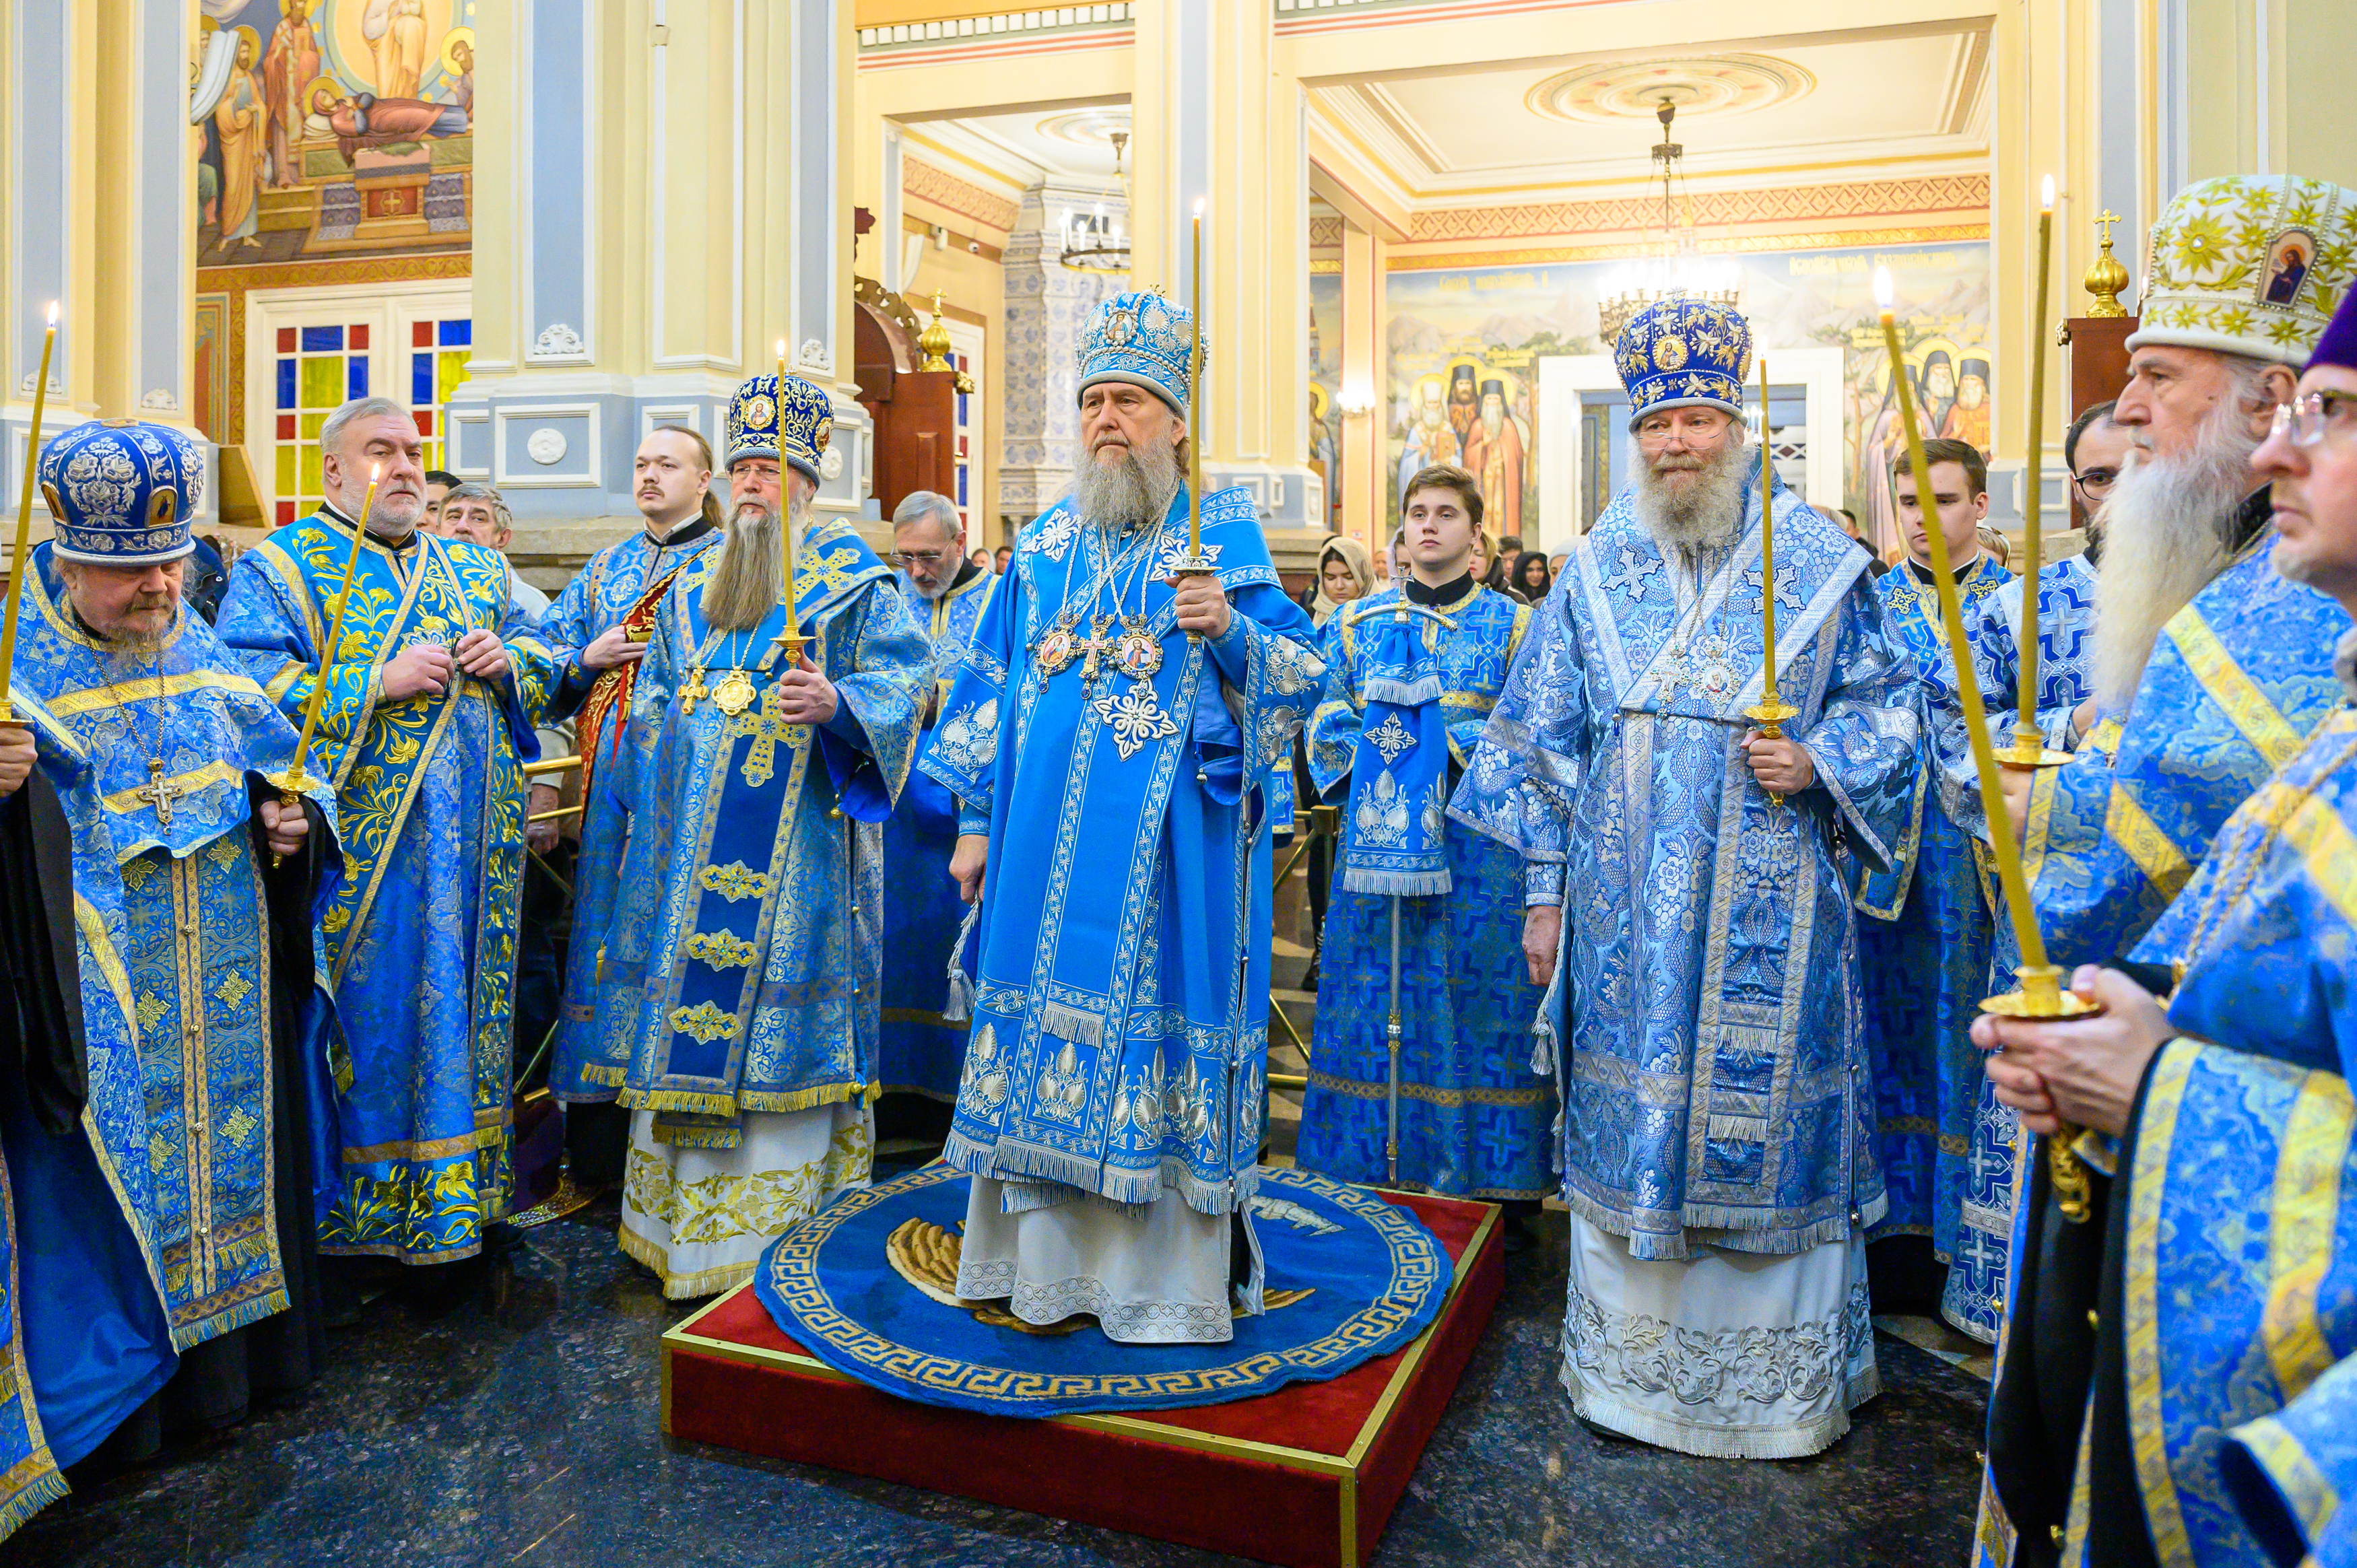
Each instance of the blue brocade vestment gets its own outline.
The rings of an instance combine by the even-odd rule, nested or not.
[[[1201,539],[1234,612],[1223,637],[1193,644],[1175,628],[1174,591],[1165,579],[1188,551],[1188,499],[1182,489],[1157,529],[1133,539],[1082,523],[1068,501],[1028,524],[984,616],[920,767],[961,800],[961,831],[989,834],[974,1015],[946,1158],[962,1170],[1013,1183],[1008,1197],[1037,1208],[1082,1192],[1132,1206],[1154,1204],[1168,1187],[1200,1214],[1239,1212],[1257,1159],[1265,1090],[1265,1004],[1271,919],[1267,840],[1256,819],[1269,770],[1289,765],[1294,736],[1318,697],[1316,636],[1305,612],[1283,592],[1247,492],[1228,489],[1203,499]],[[1066,623],[1095,597],[1133,620]]]
[[[883,975],[880,1080],[888,1090],[912,1090],[943,1101],[955,1099],[968,1026],[943,1018],[947,968],[965,913],[957,885],[947,871],[957,836],[958,806],[955,798],[931,777],[913,771],[884,830],[884,942],[893,960]],[[913,611],[929,618],[937,703],[944,704],[998,578],[980,572],[929,602],[903,577],[900,590]]]
[[[1878,1101],[1880,1158],[1891,1208],[1875,1235],[1928,1234],[1938,1260],[1948,1267],[1941,1310],[1956,1327],[1993,1342],[2002,1309],[2006,1246],[2010,1229],[2014,1122],[1986,1090],[1982,1058],[1966,1033],[1986,993],[1992,939],[1991,905],[1975,835],[1950,808],[1954,779],[1975,779],[1937,592],[1904,563],[1876,581],[1886,639],[1907,657],[1923,695],[1924,717],[1913,797],[1896,865],[1861,878],[1859,937],[1867,1034]],[[1986,611],[1996,597],[2018,595],[2018,582],[1985,554],[1957,582],[1966,625],[2004,627]],[[1992,635],[1975,647],[1976,671],[1990,662]]]
[[[1444,815],[1447,800],[1496,701],[1534,611],[1478,585],[1458,601],[1396,620],[1402,589],[1389,586],[1336,614],[1325,630],[1325,690],[1308,733],[1311,776],[1325,795],[1347,789],[1340,864],[1328,911],[1315,1037],[1296,1160],[1302,1167],[1367,1186],[1393,1180],[1387,1153],[1390,1072],[1387,1034],[1393,901],[1400,901],[1401,1050],[1398,1179],[1441,1192],[1499,1199],[1538,1199],[1551,1192],[1553,1089],[1530,1069],[1531,1037],[1542,991],[1529,983],[1521,947],[1523,908],[1522,864],[1511,851]]]
[[[335,783],[345,877],[322,921],[328,966],[351,1076],[339,1101],[344,1189],[320,1231],[321,1251],[431,1262],[473,1255],[510,1197],[511,1019],[526,803],[522,764],[539,755],[534,725],[550,713],[564,656],[528,632],[511,603],[506,559],[488,548],[417,532],[402,552],[364,538],[339,648],[323,649],[353,547],[351,524],[325,510],[274,532],[236,562],[218,624],[249,671],[298,726],[324,662],[328,690],[308,768]],[[471,629],[492,630],[507,647],[512,673],[491,682],[457,673],[445,692],[391,702],[381,693],[384,663],[415,642],[452,646]]]
[[[2124,725],[2100,724],[2070,766],[2043,772],[2033,788],[2024,843],[2025,875],[2030,880],[2050,961],[2063,968],[2113,960],[2132,949],[2193,873],[2223,820],[2274,770],[2284,764],[2340,700],[2328,653],[2351,621],[2330,598],[2277,575],[2268,561],[2274,532],[2269,527],[2160,632]]]
[[[663,601],[634,693],[627,777],[616,779],[633,804],[619,890],[604,936],[597,1012],[635,1018],[627,1062],[587,1064],[587,1082],[616,1089],[623,1104],[654,1113],[658,1141],[707,1149],[738,1146],[743,1113],[796,1112],[869,1098],[876,1087],[876,1001],[880,965],[880,825],[909,771],[930,670],[923,637],[887,569],[845,521],[812,521],[797,548],[795,622],[810,638],[802,655],[836,686],[838,713],[826,725],[788,723],[778,709],[787,607],[779,605],[758,628],[716,632],[703,616],[702,598],[717,551],[688,565]]]
[[[1811,752],[1816,784],[1773,806],[1743,759],[1744,708],[1760,701],[1762,577],[1756,491],[1746,489],[1748,523],[1735,546],[1664,558],[1625,490],[1577,546],[1523,646],[1451,808],[1454,814],[1522,853],[1530,903],[1562,901],[1564,945],[1541,1026],[1554,1033],[1563,1107],[1566,1201],[1598,1228],[1624,1236],[1639,1260],[1689,1257],[1689,1236],[1735,1250],[1792,1254],[1878,1221],[1886,1206],[1857,997],[1857,959],[1849,894],[1833,859],[1837,825],[1871,866],[1890,863],[1910,796],[1920,723],[1906,665],[1885,642],[1863,553],[1779,484],[1776,503],[1779,688],[1802,712],[1785,729]]]
[[[584,759],[580,845],[574,865],[573,939],[568,946],[564,1000],[548,1081],[554,1097],[565,1102],[609,1101],[618,1092],[612,1084],[588,1082],[584,1069],[594,1061],[618,1069],[627,1065],[637,1018],[635,1005],[617,1018],[595,1010],[597,965],[612,908],[628,832],[629,807],[616,785],[619,749],[629,744],[630,694],[636,682],[635,667],[625,665],[603,672],[570,671],[567,679],[588,693],[576,719],[576,749]],[[658,545],[641,532],[600,551],[572,581],[540,625],[540,636],[553,646],[579,651],[617,625],[651,628],[655,608],[677,570],[716,544],[722,535],[715,529],[681,544]]]

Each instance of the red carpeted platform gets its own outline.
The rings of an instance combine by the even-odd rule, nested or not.
[[[1056,1517],[1300,1568],[1355,1568],[1370,1556],[1491,1316],[1503,1282],[1499,1208],[1490,1204],[1408,1194],[1383,1195],[1423,1219],[1454,1262],[1454,1277],[1438,1319],[1406,1348],[1328,1382],[1295,1384],[1258,1398],[1178,1410],[1019,1420],[907,1402],[845,1377],[810,1357],[777,1326],[748,1284],[735,1289],[674,1326],[662,1339],[662,1426],[672,1435],[933,1489]]]

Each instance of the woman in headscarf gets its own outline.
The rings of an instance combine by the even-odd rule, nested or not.
[[[1374,579],[1371,555],[1366,546],[1352,537],[1336,536],[1326,542],[1318,557],[1317,590],[1309,607],[1313,621],[1321,629],[1341,606],[1371,593]]]
[[[1541,552],[1524,551],[1515,558],[1511,577],[1511,585],[1534,606],[1540,604],[1551,590],[1553,578],[1547,557]]]

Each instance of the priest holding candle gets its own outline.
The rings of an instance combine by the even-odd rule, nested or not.
[[[510,1197],[511,1022],[526,802],[522,764],[538,755],[534,725],[551,714],[563,657],[531,635],[511,600],[507,562],[490,549],[420,532],[425,489],[420,438],[408,411],[387,398],[351,401],[327,418],[320,434],[327,502],[315,516],[279,529],[238,558],[219,621],[220,633],[281,711],[313,732],[305,770],[336,789],[345,878],[322,917],[327,983],[336,1000],[340,1179],[321,1227],[320,1251],[433,1265],[475,1258]],[[413,1281],[419,1305],[435,1311],[469,1289],[473,1270]]]
[[[1862,1239],[1884,1213],[1850,897],[1835,861],[1836,831],[1873,866],[1890,863],[1911,789],[1920,721],[1907,668],[1887,647],[1864,552],[1764,469],[1746,438],[1743,379],[1752,360],[1749,324],[1724,307],[1674,295],[1636,316],[1614,351],[1632,402],[1639,475],[1572,551],[1564,583],[1536,615],[1452,803],[1452,814],[1518,852],[1525,870],[1524,952],[1534,981],[1549,986],[1539,1025],[1565,1107],[1561,1169],[1574,1234],[1562,1377],[1581,1419],[1598,1428],[1695,1455],[1771,1459],[1817,1453],[1848,1429],[1850,1410],[1876,1391]],[[1770,698],[1766,621],[1772,596],[1781,737],[1754,728]],[[1768,557],[1762,508],[1773,508],[1773,560]]]

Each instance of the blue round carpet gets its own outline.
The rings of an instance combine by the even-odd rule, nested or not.
[[[953,1298],[957,1239],[966,1210],[970,1178],[938,1163],[876,1187],[846,1194],[773,1242],[754,1274],[755,1293],[780,1328],[828,1366],[869,1385],[919,1402],[1022,1417],[1210,1404],[1253,1397],[1293,1382],[1326,1380],[1406,1345],[1437,1316],[1453,1273],[1442,1245],[1415,1214],[1366,1190],[1293,1169],[1265,1169],[1252,1207],[1265,1261],[1269,1311],[1237,1320],[1229,1344],[1130,1345],[1109,1341],[1090,1318],[1044,1331]]]

